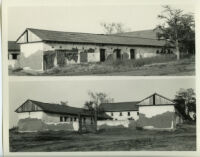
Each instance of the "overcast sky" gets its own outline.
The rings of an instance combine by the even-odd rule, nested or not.
[[[149,29],[153,29],[159,23],[159,19],[156,17],[162,12],[162,7],[160,4],[144,5],[138,4],[132,5],[128,4],[119,5],[115,4],[101,5],[95,5],[95,3],[91,5],[81,5],[59,6],[44,6],[44,4],[40,6],[28,6],[24,7],[18,6],[8,8],[8,40],[16,40],[23,31],[27,28],[34,28],[56,30],[61,31],[78,32],[99,33],[103,33],[103,29],[100,25],[101,22],[120,22],[133,31],[140,30]],[[183,10],[186,12],[194,12],[195,7],[191,4],[185,4],[177,3],[177,5],[170,5],[174,8],[178,8]]]
[[[17,124],[17,114],[13,111],[18,107],[24,102],[28,99],[30,99],[44,102],[55,103],[60,103],[60,101],[68,101],[70,106],[78,107],[82,107],[85,101],[89,100],[88,91],[99,92],[104,92],[114,99],[115,102],[138,101],[156,92],[160,94],[169,98],[173,99],[177,91],[181,88],[195,88],[195,84],[194,79],[190,78],[178,78],[180,79],[170,78],[166,79],[162,77],[161,79],[132,79],[126,80],[122,79],[118,80],[93,80],[95,79],[89,80],[77,80],[55,81],[36,81],[32,82],[28,81],[27,82],[19,81],[14,81],[10,82],[9,92],[10,102],[10,127]]]

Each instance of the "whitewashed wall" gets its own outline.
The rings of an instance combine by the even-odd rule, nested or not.
[[[133,118],[131,119],[137,120],[139,117],[140,116],[136,113],[139,111],[124,111],[126,112],[121,112],[122,114],[122,116],[120,116],[120,112],[110,112],[106,112],[106,114],[113,118],[113,120],[128,120],[128,118]],[[130,112],[130,116],[128,116],[128,112]],[[112,114],[112,113],[113,113],[113,117]]]
[[[97,124],[98,130],[99,128],[99,127],[103,125],[112,126],[121,126],[119,125],[126,127],[124,128],[128,128],[129,124],[129,120],[119,120],[115,121],[111,120],[105,120],[101,121],[98,121]]]
[[[146,114],[144,115],[148,118],[150,118],[157,115],[162,114],[169,111],[170,112],[175,112],[175,109],[173,105],[158,106],[154,105],[155,106],[139,106],[139,113],[142,114]]]
[[[38,111],[36,112],[26,112],[18,113],[18,119],[20,120],[21,119],[32,118],[35,119],[33,118],[40,119],[42,120],[44,115],[44,112],[42,111]]]
[[[17,67],[18,63],[18,60],[8,60],[8,66],[9,66],[13,68]]]
[[[93,53],[88,53],[88,62],[99,62],[100,60],[100,53],[99,52],[95,52]]]
[[[43,42],[37,42],[39,43],[34,43],[20,44],[20,50],[22,54],[23,52],[24,57],[28,57],[35,53],[39,51],[43,51],[44,47],[44,46]]]

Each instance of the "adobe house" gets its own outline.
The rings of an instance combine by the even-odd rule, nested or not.
[[[155,93],[140,101],[130,102],[108,103],[104,103],[100,104],[100,108],[101,108],[103,112],[97,114],[97,129],[100,129],[110,127],[115,127],[134,128],[140,127],[144,129],[174,130],[178,124],[183,123],[183,117],[176,108],[176,103],[173,101],[159,94]],[[94,130],[94,115],[90,111],[85,109],[72,107],[64,105],[40,102],[32,100],[28,100],[18,107],[15,112],[17,112],[19,121],[18,124],[19,131],[23,132],[30,131],[60,130],[79,131],[80,128],[89,131]]]
[[[8,41],[8,66],[12,68],[14,68],[18,66],[18,58],[20,54],[20,45],[18,44],[14,41]]]
[[[134,60],[136,59],[156,56],[161,54],[166,45],[166,40],[160,40],[147,38],[135,37],[131,37],[119,35],[108,35],[85,33],[65,32],[57,31],[43,30],[39,29],[27,28],[18,38],[16,41],[20,46],[21,53],[20,58],[20,66],[25,69],[28,69],[38,71],[44,71],[52,68],[58,66],[64,66],[68,64],[72,64],[94,62],[103,62],[107,60],[126,59],[130,59]],[[173,53],[173,47],[168,47],[167,53]]]
[[[15,112],[17,112],[19,121],[18,122],[18,131],[21,132],[30,132],[39,131],[52,130],[57,131],[62,130],[75,131],[79,131],[81,127],[82,132],[83,131],[90,131],[95,129],[94,126],[94,117],[88,110],[59,104],[45,103],[28,99],[28,100],[23,103],[19,108],[17,108]],[[104,114],[98,114],[98,120],[110,119],[110,117]]]
[[[175,129],[177,125],[177,124],[181,124],[183,122],[183,118],[182,116],[176,108],[176,103],[173,101],[163,96],[156,93],[155,93],[142,100],[137,104],[139,108],[139,113],[138,126],[139,126],[145,129]]]
[[[134,101],[136,102],[125,102],[109,103],[102,103],[100,106],[106,114],[112,118],[114,120],[137,120],[139,118],[139,114],[138,105],[137,106],[138,101]]]
[[[175,129],[177,125],[183,123],[183,118],[182,116],[176,108],[176,103],[173,101],[159,94],[155,93],[140,101],[131,102],[109,103],[104,103],[100,105],[106,114],[112,118],[113,122],[107,121],[106,122],[102,121],[98,124],[103,124],[111,126],[121,125],[125,127],[130,127],[130,124],[134,125],[134,127],[140,127],[146,129],[150,129],[171,130]]]

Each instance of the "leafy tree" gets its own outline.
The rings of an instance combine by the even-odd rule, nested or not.
[[[196,114],[196,101],[194,89],[190,88],[188,89],[184,89],[183,88],[179,89],[179,90],[175,96],[175,100],[177,103],[178,104],[177,107],[182,114],[188,119],[190,119],[189,112],[195,112]]]
[[[180,58],[180,49],[186,49],[187,51],[192,48],[194,48],[195,35],[194,30],[195,25],[194,18],[193,14],[185,14],[184,15],[183,10],[177,9],[173,9],[169,6],[167,5],[162,7],[164,8],[163,12],[157,17],[163,21],[164,22],[155,28],[161,30],[157,33],[158,39],[165,39],[170,43],[175,46],[177,58],[178,61]]]
[[[89,109],[94,116],[95,126],[97,132],[97,114],[101,113],[102,111],[103,113],[103,109],[101,107],[100,109],[100,104],[103,103],[107,103],[114,102],[114,99],[109,97],[106,93],[100,92],[93,92],[89,91],[88,94],[90,97],[90,101],[86,101],[84,105],[85,108]]]
[[[108,34],[109,34],[121,33],[126,32],[131,30],[129,28],[125,28],[124,24],[120,23],[116,23],[112,22],[113,23],[107,23],[103,22],[99,24],[103,27],[105,33]]]

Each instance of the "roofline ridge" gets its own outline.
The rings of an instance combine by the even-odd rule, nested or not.
[[[65,31],[51,30],[45,29],[31,28],[26,28],[26,30],[32,30],[30,29],[35,30],[47,31],[56,32],[67,33],[71,33],[86,34],[96,35],[105,36],[110,36],[119,37],[134,38],[143,39],[147,39],[159,41],[165,41],[165,39],[159,39],[147,38],[143,37],[131,36],[120,35],[114,34],[98,34],[94,33],[80,32],[75,32]]]
[[[141,102],[139,101],[122,101],[118,102],[111,102],[105,103],[107,102],[104,103],[100,103],[103,104],[111,104],[120,103],[133,102]]]

